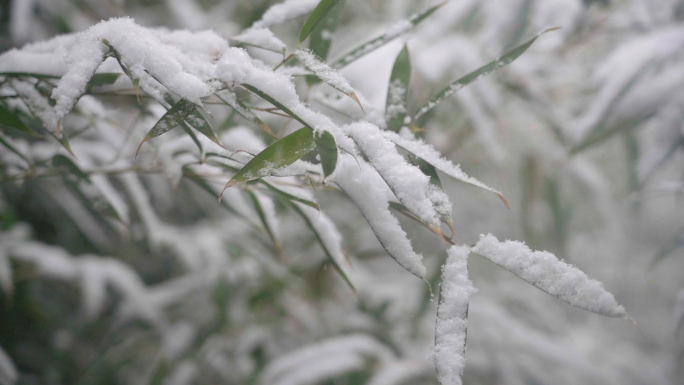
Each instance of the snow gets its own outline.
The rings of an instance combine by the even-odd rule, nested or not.
[[[302,63],[306,68],[312,72],[323,81],[338,90],[347,95],[352,95],[356,93],[347,80],[337,71],[321,60],[310,50],[306,49],[297,49],[294,54]]]
[[[441,385],[462,385],[461,379],[465,362],[465,353],[468,319],[469,297],[478,290],[473,287],[468,275],[468,269],[467,265],[469,250],[466,246],[452,246],[447,250],[448,256],[442,270],[442,279],[435,331],[435,338],[434,357],[437,376]]]
[[[428,195],[429,177],[423,174],[418,167],[408,163],[396,150],[395,145],[383,135],[383,133],[378,127],[366,122],[359,122],[343,127],[343,130],[349,134],[377,171],[381,175],[400,201],[405,206],[420,219],[430,226],[439,227],[439,217]]]
[[[376,236],[389,255],[396,260],[398,264],[419,278],[425,278],[426,269],[422,262],[422,255],[415,253],[407,236],[396,218],[390,213],[385,184],[376,177],[377,173],[371,166],[359,159],[358,162],[348,154],[340,154],[336,171],[331,178],[355,203],[370,226]]]
[[[57,131],[59,118],[54,112],[52,107],[48,102],[32,84],[23,81],[13,80],[10,84],[28,107],[31,112],[41,121],[44,128],[49,132],[54,134],[59,138],[61,138],[61,132]]]
[[[402,130],[400,134],[389,131],[384,131],[383,134],[398,146],[421,158],[433,166],[440,171],[453,178],[491,192],[495,194],[507,205],[502,193],[488,186],[476,179],[469,176],[461,170],[460,165],[454,164],[449,160],[443,158],[439,152],[435,150],[432,146],[420,139],[416,139],[413,134],[406,130]]]
[[[291,19],[311,13],[320,1],[318,0],[286,0],[281,3],[272,6],[262,15],[261,19],[255,22],[252,26],[254,28],[267,28],[282,23]]]
[[[575,267],[557,259],[553,254],[545,251],[532,251],[522,242],[509,240],[502,242],[492,235],[481,235],[479,242],[472,248],[472,252],[479,254],[523,279],[529,283],[551,295],[574,306],[603,315],[614,317],[627,317],[626,309],[617,303],[613,295],[606,291],[601,283],[590,278],[584,273]]]
[[[388,88],[387,103],[385,118],[387,122],[391,121],[401,115],[406,114],[406,94],[407,90],[404,86],[400,79],[396,79],[391,82]]]
[[[230,39],[232,40],[278,53],[283,53],[286,49],[286,45],[274,35],[272,31],[267,28],[250,28],[243,31],[241,34]]]

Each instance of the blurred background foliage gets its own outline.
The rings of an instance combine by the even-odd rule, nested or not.
[[[561,26],[559,31],[546,35],[515,63],[459,92],[418,121],[421,136],[475,177],[502,191],[512,204],[509,212],[490,196],[447,180],[442,181],[454,204],[453,218],[458,242],[473,243],[484,232],[526,241],[532,248],[550,250],[603,282],[639,323],[638,330],[619,320],[601,318],[555,301],[482,260],[471,258],[470,269],[479,292],[471,300],[465,384],[681,384],[684,380],[684,344],[681,331],[684,318],[684,169],[681,157],[684,140],[684,2],[676,0],[461,0],[450,2],[406,39],[412,58],[411,102],[419,106],[448,82],[485,63],[548,26]],[[284,202],[274,200],[279,220],[279,250],[259,221],[247,222],[216,206],[216,197],[201,190],[187,177],[177,183],[160,174],[107,178],[134,209],[127,225],[113,221],[67,186],[74,181],[70,174],[10,181],[3,167],[0,200],[0,258],[11,262],[11,280],[0,290],[0,345],[9,358],[0,356],[0,383],[11,383],[10,361],[18,372],[18,384],[284,384],[298,372],[315,374],[294,384],[436,384],[429,355],[433,339],[435,306],[426,285],[403,271],[388,258],[352,204],[337,192],[317,191],[317,198],[343,234],[344,248],[351,261],[358,294],[353,294],[330,266],[314,236]],[[11,0],[0,4],[0,51],[63,34],[81,31],[103,19],[127,15],[143,26],[196,30],[211,28],[226,38],[239,34],[275,2],[264,0]],[[351,101],[339,102],[320,86],[310,92],[310,105],[340,118],[377,120],[382,117],[390,71],[403,42],[397,40],[350,65],[342,72],[356,89],[366,111],[363,116]],[[346,0],[333,42],[331,59],[431,3],[405,0]],[[443,245],[414,222],[401,218],[416,248],[422,252],[434,287],[444,258]],[[8,245],[31,238],[43,252],[59,256],[37,265],[6,257]],[[104,100],[120,128],[138,121],[135,99],[114,97]],[[276,34],[294,49],[303,17],[273,28]],[[148,205],[168,230],[154,238],[143,219]],[[221,135],[246,124],[215,109]],[[308,346],[318,350],[316,360],[295,354]],[[266,62],[278,63],[279,55],[253,51]],[[139,108],[147,128],[155,122],[154,114]],[[274,129],[287,125],[278,117],[263,118]],[[64,273],[78,265],[91,279]],[[256,219],[257,206],[245,203]]]

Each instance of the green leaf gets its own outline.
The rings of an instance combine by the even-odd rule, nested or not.
[[[86,88],[88,93],[93,87],[97,87],[102,86],[114,84],[121,74],[119,73],[96,73],[90,80]]]
[[[0,104],[0,128],[13,130],[14,131],[40,138],[42,136],[38,134],[26,125],[21,119],[19,115],[18,110],[14,109],[14,110],[1,103]]]
[[[511,63],[524,53],[542,34],[559,29],[557,28],[550,28],[539,33],[524,43],[508,51],[499,58],[472,72],[458,79],[442,90],[418,110],[412,119],[413,122],[417,121],[422,116],[434,108],[438,104],[458,91],[465,86],[483,77],[488,75],[494,71]]]
[[[299,39],[299,45],[303,42],[313,30],[325,17],[332,8],[340,2],[340,0],[321,0],[320,2],[312,12],[307,19],[302,28],[300,32]]]
[[[386,100],[385,117],[388,129],[397,132],[403,126],[407,110],[411,70],[410,58],[407,45],[405,43],[404,47],[395,60],[390,78]]]
[[[58,154],[52,157],[52,165],[63,170],[68,172],[74,175],[78,178],[89,182],[90,180],[89,175],[84,172],[69,158],[60,154]]]
[[[13,77],[30,77],[40,79],[59,79],[60,77],[61,76],[43,74],[24,72],[0,72],[0,76]]]
[[[242,86],[251,92],[259,96],[290,116],[299,122],[303,125],[313,130],[311,126],[289,109],[279,102],[267,94],[257,88],[243,82]]]
[[[340,12],[344,4],[344,2],[340,0],[333,6],[323,18],[314,28],[310,35],[309,46],[312,52],[323,60],[327,59],[332,40],[332,36],[337,28]],[[314,77],[307,77],[307,79]]]
[[[278,188],[262,179],[260,179],[259,182],[275,193],[280,197],[289,201],[295,201],[306,205],[320,211],[319,205],[315,202],[295,196],[295,195],[290,194],[285,191]]]
[[[221,147],[225,148],[220,142],[209,121],[201,110],[196,109],[188,115],[185,119],[186,123],[204,135],[213,142]]]
[[[184,99],[181,99],[168,110],[152,128],[139,145],[136,151],[136,156],[145,142],[161,135],[169,131],[179,125],[183,123],[186,117],[195,110],[196,105],[191,102]]]
[[[312,129],[304,127],[281,139],[271,145],[258,154],[253,158],[231,178],[224,188],[225,189],[235,185],[241,183],[271,175],[276,170],[291,164],[315,148],[315,142]]]
[[[331,64],[331,67],[339,69],[344,67],[363,56],[383,46],[394,39],[411,30],[446,3],[444,2],[409,17],[407,28],[397,28],[396,25],[391,27],[384,33],[380,36],[373,39],[354,48]]]
[[[345,271],[335,259],[332,252],[331,252],[318,231],[310,219],[302,210],[302,209],[292,202],[288,202],[291,208],[302,217],[307,226],[312,232],[315,236],[319,243],[323,249],[326,255],[336,270],[347,284],[351,288],[354,293],[357,293],[356,289],[349,278]]]
[[[245,189],[251,199],[255,209],[268,235],[271,239],[273,243],[278,251],[282,250],[281,244],[277,238],[275,233],[272,227],[267,218],[260,201],[256,193],[250,189]]]
[[[316,133],[315,138],[316,146],[320,156],[321,164],[324,172],[324,176],[327,177],[333,173],[335,169],[338,157],[337,146],[333,135],[329,131],[325,131],[321,134]]]
[[[254,124],[273,137],[276,137],[269,126],[260,119],[243,103],[239,99],[233,90],[229,89],[226,89],[221,92],[222,95],[216,94],[214,95],[245,119]]]

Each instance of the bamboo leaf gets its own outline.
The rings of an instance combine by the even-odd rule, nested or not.
[[[341,69],[354,61],[383,46],[394,39],[413,29],[420,23],[432,14],[447,2],[444,2],[427,9],[422,12],[412,15],[408,20],[402,21],[392,26],[381,35],[354,48],[331,64],[332,68]]]
[[[606,316],[615,317],[629,318],[623,306],[619,305],[612,294],[606,291],[601,283],[590,278],[584,273],[575,267],[557,259],[553,254],[545,251],[532,251],[522,242],[508,240],[501,243],[493,234],[482,235],[478,243],[472,248],[472,252],[485,258],[516,275],[539,289],[556,298],[577,307]]]
[[[341,250],[332,250],[333,245],[329,244],[318,230],[312,221],[315,217],[309,215],[305,212],[306,208],[300,207],[295,202],[288,202],[291,208],[302,217],[307,226],[315,236],[328,258],[331,262],[335,269],[355,294],[357,293],[356,289],[349,277],[346,268],[344,268],[344,260],[339,260],[342,256]]]
[[[314,29],[325,17],[332,8],[340,2],[340,0],[321,0],[320,2],[312,12],[307,19],[300,31],[299,40],[300,45],[309,35]]]
[[[333,173],[335,169],[338,155],[336,142],[333,135],[329,131],[325,131],[321,134],[317,133],[315,137],[316,146],[320,156],[321,163],[325,177],[327,177]]]
[[[385,118],[388,129],[397,132],[404,125],[404,121],[407,111],[408,100],[411,70],[410,58],[407,45],[405,43],[404,47],[395,60],[391,74],[387,93],[385,113]]]
[[[139,145],[136,151],[136,156],[145,142],[161,135],[169,131],[179,125],[183,123],[186,117],[195,110],[196,105],[191,102],[184,99],[181,99],[168,110],[153,126]]]
[[[210,123],[209,119],[207,119],[203,112],[197,109],[196,109],[187,116],[185,120],[190,126],[198,131],[204,135],[213,142],[222,147],[223,147],[219,140]]]
[[[315,202],[305,199],[298,197],[287,192],[274,186],[274,185],[270,183],[265,181],[264,179],[260,179],[259,182],[275,193],[280,197],[289,201],[295,201],[303,204],[313,208],[320,211],[319,205]]]
[[[279,102],[267,94],[260,90],[255,87],[245,83],[242,84],[242,86],[251,92],[259,96],[290,116],[296,120],[309,129],[313,130],[313,128],[301,118],[289,109]]]
[[[258,154],[233,176],[224,188],[224,190],[234,185],[274,174],[277,170],[293,163],[315,148],[315,142],[312,129],[304,127],[281,139],[271,145]]]
[[[477,69],[458,79],[442,90],[418,110],[411,121],[416,121],[426,113],[432,109],[441,102],[461,89],[465,86],[483,77],[488,75],[494,71],[511,63],[524,53],[542,34],[559,29],[557,28],[550,28],[539,33],[524,43],[506,52],[499,58],[489,63],[482,67]]]
[[[344,4],[343,0],[340,0],[332,7],[322,19],[313,29],[310,35],[309,43],[309,47],[313,53],[323,60],[327,60],[329,50],[331,46],[333,33],[336,31],[341,10]]]
[[[301,63],[318,78],[332,87],[353,99],[360,107],[363,111],[363,108],[354,90],[346,79],[338,72],[329,66],[309,50],[303,50],[299,49],[294,54]]]
[[[113,84],[117,81],[121,74],[119,73],[96,73],[90,80],[86,88],[86,92],[90,92],[93,87],[97,87],[109,85]]]
[[[19,115],[18,110],[14,109],[14,111],[5,105],[0,103],[0,128],[7,129],[40,138],[42,136],[37,133],[30,128],[21,119]]]
[[[263,226],[267,233],[269,237],[278,251],[282,250],[281,245],[275,233],[272,225],[268,219],[261,202],[259,197],[256,192],[255,192],[250,189],[246,189],[246,191],[250,197],[251,200]]]
[[[275,137],[275,135],[268,125],[260,119],[243,103],[239,99],[233,90],[229,89],[221,90],[221,95],[215,94],[217,98],[218,98],[245,119],[259,127],[270,136]]]

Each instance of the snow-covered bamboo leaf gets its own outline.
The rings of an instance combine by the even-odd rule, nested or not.
[[[299,44],[301,44],[311,33],[318,24],[322,22],[331,9],[336,5],[340,3],[341,0],[321,0],[320,2],[312,12],[307,19],[302,27],[300,31],[299,38]]]
[[[477,291],[473,286],[468,275],[468,261],[469,249],[464,246],[452,246],[447,250],[448,256],[442,270],[440,295],[436,319],[434,357],[437,376],[441,385],[461,385],[463,369],[465,365],[465,354],[467,333],[469,297]]]
[[[555,255],[545,251],[534,251],[530,249],[522,242],[509,240],[502,242],[492,235],[481,235],[479,242],[471,250],[475,253],[489,260],[516,275],[534,286],[555,297],[574,306],[606,316],[627,318],[628,316],[623,306],[619,305],[612,294],[606,291],[601,283],[588,277],[585,273],[575,267],[557,259]]]
[[[327,131],[323,131],[322,133],[316,133],[315,136],[316,147],[319,153],[324,176],[327,177],[333,173],[335,169],[338,155],[337,146],[333,135]]]
[[[310,35],[309,44],[309,49],[317,56],[323,60],[327,60],[328,55],[331,45],[333,35],[337,28],[340,12],[344,4],[344,0],[338,0],[322,19],[313,29]]]
[[[292,209],[302,217],[307,226],[313,233],[336,270],[355,294],[357,291],[349,277],[349,273],[348,264],[341,249],[341,237],[337,231],[333,222],[324,214],[300,203],[294,202],[289,202]]]
[[[466,183],[493,193],[499,198],[506,207],[510,209],[510,205],[502,193],[492,188],[463,172],[458,164],[454,164],[449,160],[442,157],[441,154],[430,145],[421,140],[415,139],[410,139],[404,136],[388,131],[383,132],[387,138],[406,151],[415,156],[421,159],[441,172],[453,178]]]
[[[385,118],[387,125],[387,129],[397,132],[403,125],[407,110],[411,70],[410,57],[407,44],[403,48],[395,59],[388,86],[385,111]]]
[[[185,122],[208,138],[209,139],[221,147],[224,147],[220,142],[210,122],[210,119],[207,118],[203,112],[198,109],[195,109],[186,117]]]
[[[277,169],[290,165],[315,148],[315,142],[312,129],[304,127],[281,139],[271,145],[258,154],[253,158],[241,169],[234,175],[226,185],[224,189],[245,182],[274,174]]]
[[[370,226],[380,243],[387,252],[398,264],[417,277],[425,279],[426,269],[422,262],[422,255],[415,252],[407,235],[401,227],[396,217],[392,215],[389,209],[390,204],[388,200],[386,183],[378,175],[375,169],[363,161],[358,162],[350,155],[342,154],[337,172],[333,175],[334,181],[355,204]]]
[[[484,66],[477,69],[458,79],[443,89],[433,97],[414,114],[412,121],[414,122],[421,118],[424,114],[431,110],[437,105],[467,85],[483,77],[488,75],[494,71],[511,63],[524,53],[542,34],[558,29],[556,28],[549,28],[537,34],[532,38],[520,45],[506,52],[500,57]]]
[[[187,117],[195,110],[197,106],[191,102],[184,99],[181,99],[170,108],[153,126],[139,145],[136,151],[136,156],[143,144],[147,141],[157,137],[169,131],[177,126],[182,124]]]
[[[305,67],[321,80],[337,90],[352,98],[359,106],[363,111],[363,108],[354,90],[346,79],[341,74],[317,57],[312,51],[300,49],[295,51],[295,55]]]
[[[266,50],[276,53],[284,54],[286,50],[286,44],[276,37],[270,29],[266,28],[249,28],[241,33],[240,35],[233,37],[230,40],[249,46]]]
[[[390,27],[381,35],[356,47],[336,60],[331,65],[332,68],[340,69],[348,65],[354,61],[374,51],[407,32],[411,30],[445,4],[447,2],[443,2],[411,16],[407,19],[396,23]]]
[[[99,87],[113,84],[117,81],[121,74],[119,73],[95,73],[90,80],[86,88],[86,92],[89,92],[94,87]]]

